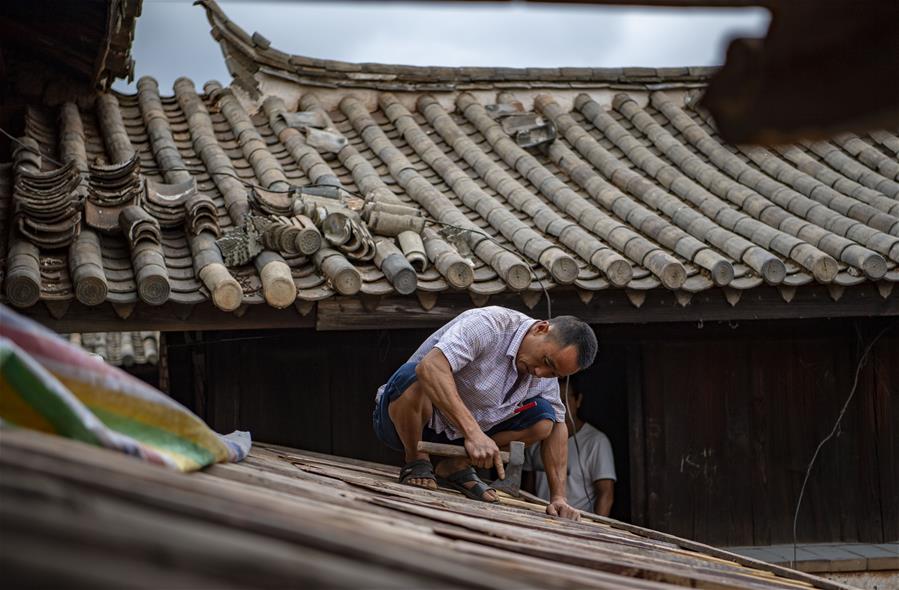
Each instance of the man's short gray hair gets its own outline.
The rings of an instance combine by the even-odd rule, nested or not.
[[[598,347],[596,335],[588,324],[574,316],[558,316],[547,321],[551,328],[550,332],[563,349],[573,344],[578,350],[577,362],[579,370],[587,369],[594,362]]]

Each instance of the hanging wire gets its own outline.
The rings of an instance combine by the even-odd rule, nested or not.
[[[868,355],[879,340],[885,333],[898,324],[892,323],[880,331],[869,343],[865,348],[856,366],[853,383],[849,393],[830,432],[818,444],[807,467],[794,512],[792,530],[792,554],[791,567],[795,568],[797,553],[797,524],[804,493],[813,467],[823,446],[837,434],[842,420],[856,392],[861,371],[867,360]]]

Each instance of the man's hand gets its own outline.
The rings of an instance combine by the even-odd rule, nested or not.
[[[473,466],[480,468],[487,469],[492,467],[496,468],[499,479],[504,479],[505,475],[504,468],[500,454],[499,448],[493,440],[481,431],[479,431],[465,438],[464,446]]]
[[[580,521],[580,516],[579,512],[568,504],[566,500],[562,499],[551,500],[550,504],[546,508],[546,513],[549,515],[556,516],[575,521]]]

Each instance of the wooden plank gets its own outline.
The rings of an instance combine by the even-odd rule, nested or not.
[[[203,387],[198,389],[197,394],[199,400],[201,395],[206,409],[205,418],[212,428],[219,432],[230,432],[237,429],[253,431],[257,424],[247,425],[241,420],[240,411],[243,401],[242,377],[249,372],[255,376],[259,369],[248,362],[241,353],[242,349],[237,342],[229,346],[215,346],[215,338],[228,338],[229,332],[218,334],[203,334],[201,343],[193,348],[194,367],[203,371],[195,376],[195,382]]]
[[[426,335],[404,334],[388,331],[372,332],[345,332],[328,334],[327,345],[333,357],[341,360],[331,372],[327,393],[330,399],[332,415],[336,418],[332,421],[330,436],[332,453],[339,455],[351,455],[384,463],[403,464],[402,453],[390,449],[377,438],[372,427],[372,414],[377,387],[386,382],[395,370],[408,359]]]
[[[63,317],[59,319],[53,318],[42,304],[17,311],[58,332],[66,333],[77,332],[136,331],[145,330],[171,332],[196,330],[294,328],[309,328],[315,325],[314,312],[303,316],[292,306],[286,309],[279,310],[262,303],[249,306],[241,317],[220,310],[209,302],[195,305],[191,310],[170,302],[160,306],[150,306],[140,303],[136,305],[132,314],[126,319],[119,318],[108,302],[91,308],[73,301]]]
[[[461,534],[455,531],[443,531],[446,534],[555,562],[565,563],[625,576],[633,576],[652,581],[706,588],[793,588],[793,584],[768,577],[757,578],[747,570],[741,571],[709,568],[697,560],[691,567],[676,568],[660,554],[643,553],[630,555],[596,543],[585,546],[572,539],[560,539],[550,542],[540,534],[523,528],[519,530],[495,523],[487,525],[482,519],[460,514],[448,514],[444,511],[380,498],[373,498],[374,503],[390,505],[397,510],[412,512],[442,522],[460,525],[479,534]]]
[[[642,370],[642,351],[638,344],[629,344],[626,349],[627,393],[628,399],[628,420],[630,435],[630,478],[631,500],[631,521],[642,526],[647,525],[646,449],[644,421],[643,391]]]
[[[898,327],[894,325],[891,332],[887,333],[874,349],[871,364],[874,375],[872,397],[876,440],[876,454],[879,464],[877,471],[879,478],[881,521],[883,525],[882,537],[885,542],[899,539],[899,340]]]
[[[317,547],[363,559],[377,555],[379,563],[395,563],[388,548],[357,546],[385,533],[383,526],[354,519],[344,520],[333,506],[316,507],[282,498],[280,494],[236,484],[223,486],[224,481],[208,482],[201,478],[172,473],[118,454],[69,441],[24,432],[4,433],[0,434],[0,464],[27,465],[28,469],[93,489],[99,489],[123,498],[213,522],[226,522],[241,529],[258,532],[291,542],[310,543]],[[442,506],[458,505],[460,510],[475,511],[481,521],[488,515],[503,521],[511,517],[524,518],[520,526],[534,528],[534,518],[514,509],[476,503],[461,499],[447,503],[448,495],[410,489],[407,496],[415,501],[431,497]],[[478,581],[496,585],[488,571],[497,572],[520,581],[521,571],[494,560],[473,560],[451,554],[453,561],[464,569],[478,568]],[[416,564],[402,564],[402,571],[422,571],[432,557],[447,551],[434,553],[418,539],[406,544],[401,528],[393,530],[390,544],[398,551],[414,551],[417,556]],[[349,478],[369,482],[370,489],[379,494],[387,492],[398,494],[401,486],[378,479],[362,478],[348,471]],[[626,529],[642,530],[634,526],[595,517],[605,529],[612,525],[622,530],[614,542],[638,541]],[[585,536],[584,525],[552,519],[551,533],[566,531],[568,535]],[[644,536],[703,550],[702,545],[650,531]],[[780,568],[789,578],[813,580],[826,589],[842,587]],[[709,552],[735,558],[770,571],[779,569],[708,547]],[[604,538],[604,534],[593,533],[585,538]],[[695,559],[711,559],[696,554]],[[442,579],[451,574],[441,573]]]
[[[750,400],[751,407],[750,411],[752,458],[751,468],[748,475],[750,482],[752,526],[752,545],[771,545],[771,512],[770,505],[772,501],[770,487],[772,483],[769,474],[772,450],[772,435],[776,436],[770,413],[771,408],[768,382],[780,376],[782,372],[778,371],[772,374],[765,370],[770,360],[784,358],[778,355],[782,347],[778,341],[765,346],[752,346],[748,348],[747,358],[751,368],[747,395]],[[782,477],[777,479],[782,482]]]
[[[454,508],[445,502],[439,502],[433,506],[445,511],[449,511],[464,516],[472,516],[477,512],[477,518],[481,521],[492,521],[509,525],[516,521],[516,514],[494,514],[496,505],[482,505],[466,502],[464,508]],[[384,487],[364,478],[346,474],[340,474],[336,472],[330,472],[335,476],[340,477],[355,484],[374,490],[384,490]],[[671,556],[678,555],[684,555],[690,558],[693,568],[696,563],[695,559],[713,560],[721,564],[729,564],[732,568],[737,565],[732,561],[726,562],[719,559],[711,558],[703,555],[691,554],[679,551],[672,552],[668,550]],[[437,494],[431,492],[423,494],[416,493],[399,494],[407,496],[407,502],[419,506],[432,504],[425,500],[425,496],[430,497]],[[565,528],[576,526],[572,523],[554,520],[554,526],[549,528],[549,532],[561,533],[562,529],[557,531],[556,526]],[[626,537],[610,537],[600,536],[599,538],[605,538],[613,542],[629,544],[630,539]],[[584,536],[582,532],[566,530],[566,534],[574,537],[593,538],[592,536]],[[530,530],[538,526],[530,519],[519,523]],[[770,575],[767,571],[769,566],[760,562],[753,563],[766,571],[766,575]],[[392,489],[404,486],[389,485]],[[739,557],[728,554],[728,557]],[[378,499],[374,499],[377,503],[381,503]]]
[[[633,306],[624,292],[612,289],[598,292],[588,304],[584,304],[571,289],[552,290],[554,315],[575,315],[592,324],[649,323],[776,319],[899,316],[899,290],[895,290],[884,300],[873,285],[865,283],[858,286],[847,288],[839,302],[833,302],[824,286],[811,285],[800,288],[791,303],[785,302],[776,288],[763,286],[747,292],[736,306],[731,306],[717,288],[695,294],[688,306],[682,308],[669,291],[659,289],[646,292],[645,302],[638,308]],[[467,297],[445,292],[431,311],[422,310],[415,297],[385,297],[375,311],[366,310],[359,300],[347,297],[336,297],[318,302],[316,324],[317,330],[342,330],[424,328],[439,327],[472,305]],[[517,295],[501,294],[490,297],[489,303],[515,309],[542,318],[543,309],[529,310]]]
[[[400,571],[429,575],[435,584],[462,585],[487,589],[508,583],[508,579],[494,572],[515,576],[517,586],[535,588],[529,580],[494,560],[459,556],[445,549],[397,534],[405,529],[393,527],[389,535],[382,524],[356,519],[343,519],[329,507],[318,508],[302,502],[289,501],[261,490],[220,480],[214,482],[168,471],[113,452],[54,437],[49,443],[33,433],[3,433],[0,464],[46,475],[168,511],[173,514],[226,524],[241,530],[255,532],[359,560],[384,564]],[[415,554],[416,559],[409,561],[409,554]]]
[[[238,342],[239,347],[221,346],[222,350],[238,350],[244,369],[238,379],[240,402],[240,424],[261,439],[322,452],[331,452],[332,402],[329,387],[329,376],[332,356],[320,340],[324,336],[310,330],[297,331],[291,330],[268,335],[263,339]]]
[[[406,575],[394,569],[352,560],[308,547],[299,546],[255,533],[242,531],[220,524],[201,521],[108,496],[47,476],[26,475],[19,470],[4,468],[0,516],[7,545],[17,546],[21,537],[30,538],[35,545],[65,547],[83,559],[89,554],[97,569],[104,571],[108,566],[121,576],[119,561],[123,558],[136,569],[118,580],[120,586],[133,578],[135,571],[145,571],[150,579],[139,579],[142,587],[156,586],[150,580],[169,582],[165,587],[289,587],[298,585],[356,588],[367,584],[389,586],[426,584],[431,580],[425,576]],[[87,570],[85,563],[72,562],[70,557],[65,560],[67,573]],[[15,490],[5,487],[11,483]]]
[[[671,531],[671,508],[667,496],[668,492],[664,471],[667,460],[667,447],[665,439],[665,405],[667,382],[664,369],[655,360],[667,358],[660,354],[664,346],[656,342],[648,342],[643,345],[644,370],[643,374],[644,392],[643,400],[646,441],[646,470],[647,502],[645,523],[648,528],[667,532]]]
[[[292,458],[317,462],[327,465],[333,465],[351,469],[359,469],[365,472],[373,472],[382,473],[387,476],[393,478],[397,477],[400,471],[398,467],[337,455],[327,455],[306,450],[301,450],[272,444],[255,442],[254,450],[263,449]]]
[[[715,442],[721,454],[716,464],[716,477],[709,504],[714,508],[708,512],[709,526],[714,527],[716,522],[727,523],[718,536],[716,544],[728,546],[753,542],[753,524],[751,518],[746,518],[746,514],[752,514],[752,485],[733,486],[730,482],[745,482],[752,468],[750,407],[751,397],[749,386],[751,368],[745,362],[753,343],[734,338],[727,346],[719,349],[723,358],[721,382],[728,382],[732,385],[717,393],[723,404],[722,418],[717,427],[725,430]],[[740,362],[725,362],[729,359],[738,359]]]
[[[373,330],[439,327],[473,305],[469,297],[448,292],[441,295],[438,305],[426,312],[415,297],[385,297],[376,310],[366,310],[360,299],[349,297],[334,297],[317,302],[315,312],[303,316],[293,308],[278,310],[264,304],[250,305],[241,317],[217,309],[209,302],[197,304],[185,320],[183,307],[171,302],[155,308],[138,303],[129,319],[120,319],[108,304],[88,308],[74,301],[61,319],[53,318],[45,306],[38,305],[18,311],[59,332],[73,332],[159,330],[163,331],[288,328],[314,327],[319,330]],[[895,290],[884,300],[870,283],[863,284],[846,289],[838,303],[831,300],[825,286],[810,285],[800,288],[791,303],[785,303],[775,287],[759,287],[747,292],[736,306],[730,306],[717,288],[696,294],[687,307],[681,307],[669,291],[659,289],[646,292],[645,302],[637,309],[620,289],[601,291],[587,304],[583,303],[572,289],[553,290],[553,308],[556,315],[569,314],[578,316],[593,324],[649,323],[777,319],[897,316],[899,312],[899,290]],[[540,308],[529,310],[518,295],[505,293],[490,297],[490,304],[502,305],[539,317],[545,312]]]
[[[881,507],[883,500],[880,484],[881,478],[877,444],[877,422],[875,400],[875,368],[877,351],[872,350],[867,362],[862,366],[855,395],[841,424],[840,434],[834,441],[838,460],[839,480],[837,493],[842,491],[842,496],[838,495],[841,537],[840,541],[855,541],[875,543],[884,541],[884,525]],[[845,389],[837,396],[843,398],[842,404],[850,392],[857,361],[873,334],[860,340],[856,339],[855,354],[842,359],[839,368],[845,376],[841,381],[840,387]],[[854,485],[845,485],[850,481]]]

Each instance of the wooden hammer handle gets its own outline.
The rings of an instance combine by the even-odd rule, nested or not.
[[[445,457],[469,457],[463,446],[435,443],[420,440],[417,447],[418,451]],[[503,463],[508,463],[510,459],[509,453],[505,451],[501,451],[500,456]]]

